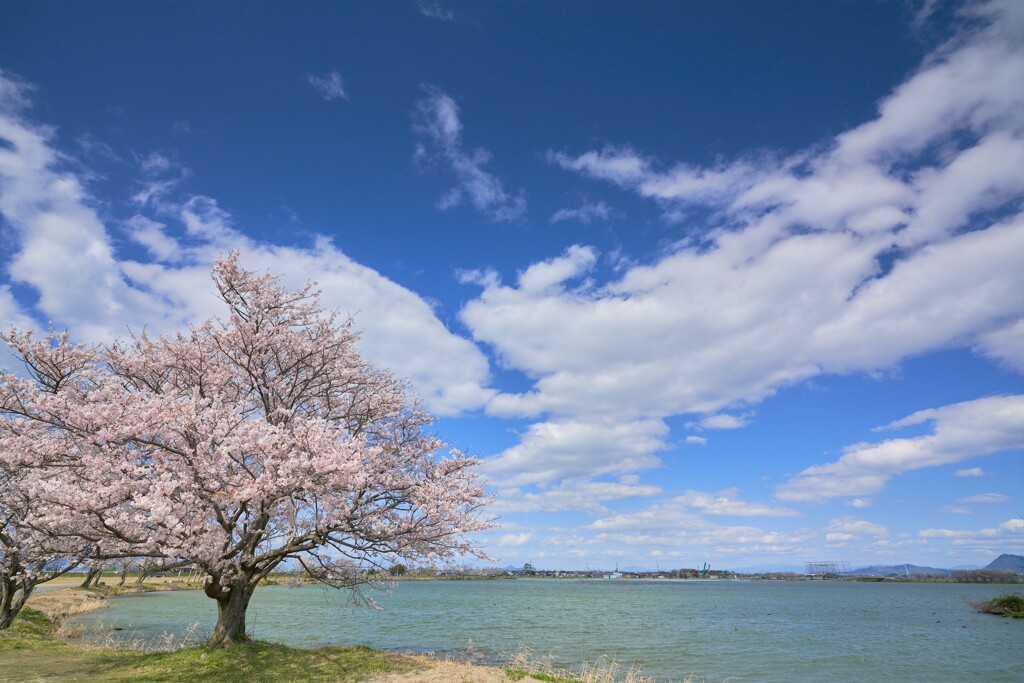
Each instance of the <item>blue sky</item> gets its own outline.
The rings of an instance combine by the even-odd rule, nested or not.
[[[1024,552],[1024,5],[1012,0],[969,3],[927,2],[367,3],[0,3],[0,322],[35,328],[51,322],[88,341],[105,342],[145,325],[165,333],[215,313],[207,271],[216,256],[238,248],[247,267],[280,273],[293,286],[317,279],[327,305],[356,315],[365,355],[411,379],[449,442],[481,458],[500,525],[479,538],[498,564],[555,567],[792,567],[816,560],[951,566],[985,564],[1001,552]]]

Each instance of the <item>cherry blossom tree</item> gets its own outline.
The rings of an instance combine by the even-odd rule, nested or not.
[[[38,584],[55,578],[80,565],[91,551],[90,544],[85,539],[46,527],[37,515],[43,501],[33,498],[38,478],[46,475],[43,470],[35,466],[34,453],[21,450],[22,445],[5,430],[0,429],[0,630],[8,628]]]
[[[7,341],[30,369],[31,378],[0,376],[0,407],[11,421],[39,426],[68,445],[52,477],[37,487],[54,521],[73,516],[83,538],[102,539],[125,550],[121,554],[187,562],[205,573],[205,593],[217,603],[218,619],[210,644],[220,645],[245,638],[245,612],[258,583],[283,562],[295,561],[313,578],[337,586],[354,586],[365,579],[360,566],[389,566],[396,561],[450,561],[469,555],[484,556],[469,535],[490,525],[479,513],[488,500],[474,472],[476,460],[448,447],[431,432],[432,418],[408,396],[406,384],[360,358],[351,321],[323,311],[316,290],[287,291],[273,276],[244,271],[236,254],[214,264],[213,279],[226,313],[168,338],[145,334],[97,351],[73,345],[64,334],[36,342],[30,333],[11,332]]]

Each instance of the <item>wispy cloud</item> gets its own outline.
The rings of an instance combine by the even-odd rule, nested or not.
[[[425,96],[415,103],[413,129],[421,140],[416,149],[416,158],[421,161],[429,161],[442,164],[455,176],[456,184],[442,196],[437,205],[440,210],[452,209],[465,201],[494,222],[510,222],[521,218],[526,213],[526,201],[522,194],[513,196],[506,192],[500,179],[484,168],[491,160],[490,152],[480,147],[470,152],[464,150],[459,107],[453,98],[440,89],[424,86]]]
[[[835,462],[809,467],[778,488],[777,497],[782,500],[815,502],[840,497],[876,494],[882,490],[889,479],[902,473],[922,468],[955,463],[965,459],[1021,447],[1024,442],[1024,395],[990,397],[921,411],[886,426],[891,429],[930,423],[934,424],[932,433],[923,436],[891,439],[877,443],[861,443],[845,447],[843,456]]]
[[[572,220],[585,224],[589,224],[595,220],[601,220],[605,221],[609,219],[611,215],[611,211],[607,204],[603,201],[599,201],[595,203],[586,203],[577,208],[569,209],[560,209],[553,214],[550,219],[550,223],[552,224],[562,221]]]
[[[973,468],[957,470],[954,474],[954,476],[959,477],[979,477],[984,476],[984,472],[982,468],[978,467],[973,467]]]
[[[335,71],[331,71],[322,76],[312,75],[307,75],[306,80],[321,97],[326,101],[340,99],[348,101],[349,97],[344,85],[343,79],[339,72]]]
[[[429,18],[444,22],[451,22],[455,21],[459,18],[454,11],[441,5],[440,3],[434,2],[419,2],[417,6],[421,14]]]
[[[1004,494],[994,493],[985,493],[983,494],[976,494],[959,499],[957,502],[963,504],[981,504],[1002,503],[1011,499]]]

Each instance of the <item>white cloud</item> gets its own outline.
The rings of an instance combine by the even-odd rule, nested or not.
[[[1024,318],[1009,325],[982,333],[975,348],[986,356],[1014,371],[1024,374]]]
[[[630,147],[607,146],[603,150],[586,152],[575,157],[562,152],[548,152],[548,161],[564,169],[578,172],[591,178],[609,181],[621,187],[634,190],[642,196],[664,202],[683,202],[695,204],[714,204],[732,195],[747,182],[756,171],[755,166],[744,162],[707,169],[680,163],[663,173],[655,170],[656,160],[645,156]]]
[[[595,250],[577,245],[560,257],[527,269],[557,270],[558,278],[545,279],[546,288],[529,286],[532,276],[511,287],[491,278],[477,298],[467,302],[460,314],[476,340],[492,345],[505,364],[537,379],[529,392],[500,395],[490,407],[495,415],[540,415],[625,414],[630,417],[660,417],[684,413],[712,413],[736,404],[758,402],[781,388],[824,373],[847,373],[891,367],[905,357],[968,342],[984,330],[1002,329],[1024,313],[1024,275],[1016,255],[1024,251],[1024,216],[982,231],[960,235],[901,260],[883,277],[877,277],[879,242],[840,233],[799,234],[771,243],[762,251],[755,234],[721,234],[714,249],[683,247],[652,265],[629,268],[621,277],[598,289],[587,279],[598,263]],[[726,426],[736,418],[708,418],[707,427]]]
[[[571,420],[555,420],[531,424],[519,444],[486,461],[481,465],[488,478],[505,486],[520,486],[532,484],[547,484],[561,479],[599,476],[609,474],[626,473],[658,466],[659,461],[655,453],[665,448],[668,428],[661,420],[613,421],[590,422]]]
[[[307,81],[314,89],[325,101],[329,101],[337,99],[342,99],[347,101],[349,97],[345,89],[343,80],[339,72],[333,70],[322,76],[312,75],[307,75]]]
[[[154,151],[140,160],[140,167],[143,173],[147,175],[159,175],[168,172],[173,168],[174,164],[170,158],[160,152]]]
[[[213,259],[231,250],[240,250],[245,267],[282,274],[286,285],[299,288],[310,279],[318,280],[326,307],[357,315],[354,327],[363,330],[359,349],[374,362],[412,380],[413,386],[434,413],[451,414],[478,408],[490,399],[488,360],[471,342],[450,332],[423,298],[347,257],[326,238],[316,238],[308,247],[287,247],[249,240],[234,227],[232,216],[210,197],[194,196],[172,201],[163,195],[159,207],[164,223],[137,213],[122,225],[130,239],[143,246],[158,262],[140,262],[121,257],[82,180],[62,167],[63,155],[52,147],[53,129],[29,121],[21,114],[27,105],[26,88],[0,76],[0,213],[11,228],[13,257],[7,267],[12,281],[33,289],[38,295],[33,316],[70,328],[78,339],[105,342],[145,325],[154,332],[170,332],[217,312],[208,272]],[[166,173],[173,164],[166,157],[150,155],[143,163],[154,174]],[[16,309],[7,317],[31,328],[30,315]],[[6,286],[0,296],[0,305],[15,305]]]
[[[166,225],[141,215],[135,214],[124,222],[129,238],[146,248],[156,260],[167,262],[176,261],[181,255],[181,247],[177,241],[166,234],[164,230]]]
[[[729,414],[721,413],[703,417],[700,421],[696,423],[696,426],[703,429],[722,430],[738,429],[748,424],[748,418]]]
[[[681,216],[691,205],[711,208],[710,226],[675,244],[648,264],[627,263],[603,286],[597,258],[577,259],[588,246],[578,245],[557,260],[565,277],[545,289],[506,285],[493,276],[460,314],[476,340],[491,345],[503,363],[533,379],[533,386],[520,393],[500,395],[488,406],[493,415],[579,419],[610,415],[640,420],[745,408],[783,388],[822,374],[886,371],[908,357],[948,348],[972,348],[1011,368],[1024,371],[1024,277],[1019,257],[1024,251],[1024,96],[1016,85],[1024,81],[1020,4],[996,2],[971,11],[986,16],[926,59],[918,71],[880,103],[877,117],[817,146],[787,155],[748,156],[703,167],[683,162],[666,165],[626,144],[578,153],[548,152],[549,162],[589,178],[606,181],[660,203],[667,217]]]
[[[26,106],[24,89],[0,76],[0,94],[7,99],[0,106],[0,213],[12,229],[15,253],[7,268],[11,281],[33,288],[39,295],[37,307],[50,319],[74,326],[78,333],[94,339],[107,340],[126,331],[127,322],[140,319],[140,315],[160,307],[152,297],[128,286],[116,260],[109,236],[89,201],[89,196],[78,177],[62,168],[63,157],[49,145],[55,131],[22,118],[21,111]]]
[[[957,470],[954,474],[954,476],[959,477],[979,477],[984,476],[984,472],[982,468],[978,467]]]
[[[447,94],[438,88],[424,87],[425,96],[415,103],[413,129],[422,141],[416,148],[416,158],[444,164],[455,176],[457,184],[441,197],[437,208],[444,210],[458,206],[467,200],[475,209],[495,222],[510,222],[521,218],[526,212],[526,200],[521,194],[513,196],[506,192],[500,179],[483,168],[492,160],[490,152],[480,147],[468,153],[463,147],[462,130],[458,104]]]
[[[507,547],[517,547],[524,546],[532,540],[533,536],[531,533],[523,532],[525,533],[502,535],[498,542],[498,546]]]
[[[519,489],[502,488],[489,510],[497,514],[508,512],[553,512],[567,510],[579,510],[593,512],[602,512],[607,511],[603,503],[634,498],[650,497],[660,494],[663,490],[658,486],[641,483],[636,475],[624,475],[615,482],[571,479],[564,480],[556,486],[546,488],[538,492],[525,492]]]
[[[933,432],[923,436],[891,439],[877,443],[860,443],[845,447],[842,457],[835,462],[809,467],[778,488],[776,497],[782,500],[816,502],[833,498],[879,493],[890,478],[902,473],[922,468],[955,463],[970,458],[1022,447],[1024,443],[1024,395],[991,397],[920,411],[884,427],[890,429],[929,423],[934,423]]]
[[[683,507],[695,509],[707,515],[773,517],[796,517],[801,515],[794,509],[745,502],[738,499],[739,489],[732,488],[713,494],[690,490],[686,491],[681,496],[674,498],[673,502]]]
[[[959,499],[957,502],[963,504],[981,504],[1002,503],[1011,499],[1004,494],[992,493],[985,493],[983,494],[976,494]]]
[[[586,203],[577,208],[571,209],[561,209],[557,211],[551,216],[550,221],[553,224],[561,221],[572,220],[580,222],[584,224],[589,224],[595,220],[607,221],[611,215],[611,211],[607,204],[603,201],[599,201],[595,203]]]
[[[707,445],[708,439],[704,437],[692,435],[687,435],[685,441],[687,444],[698,445]]]
[[[843,517],[845,518],[833,519],[825,528],[827,542],[843,542],[861,539],[865,537],[880,538],[887,537],[890,533],[888,527],[853,517]]]
[[[847,506],[848,505],[855,508],[861,509],[869,507],[872,505],[871,499],[863,498],[856,498],[847,502]]]
[[[190,171],[170,156],[153,150],[153,152],[137,160],[142,177],[137,183],[140,187],[131,198],[132,202],[141,207],[152,205],[166,210],[171,208],[162,206],[165,198],[189,176]]]
[[[959,546],[989,548],[1002,548],[1002,552],[1021,552],[1024,547],[1024,519],[1014,518],[1000,524],[996,527],[984,528],[976,530],[953,530],[941,528],[933,528],[921,530],[918,535],[921,539],[942,539],[951,540],[954,546]]]
[[[619,513],[601,518],[588,525],[587,530],[595,532],[594,542],[616,546],[671,548],[683,548],[691,554],[698,549],[723,554],[744,553],[748,554],[781,555],[807,552],[806,544],[814,538],[814,532],[807,529],[783,532],[766,530],[755,527],[716,524],[693,512],[684,500],[675,499],[657,503],[641,510]]]

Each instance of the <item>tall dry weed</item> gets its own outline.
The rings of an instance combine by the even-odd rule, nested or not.
[[[532,675],[540,674],[549,677],[580,683],[658,683],[657,679],[644,673],[641,665],[635,662],[627,666],[605,655],[592,662],[584,661],[578,666],[566,668],[555,665],[555,656],[551,653],[538,658],[529,647],[523,646],[514,654],[505,658],[504,668],[527,672]],[[692,674],[681,679],[678,683],[705,683],[703,678],[698,679]],[[740,679],[730,678],[722,683]]]

